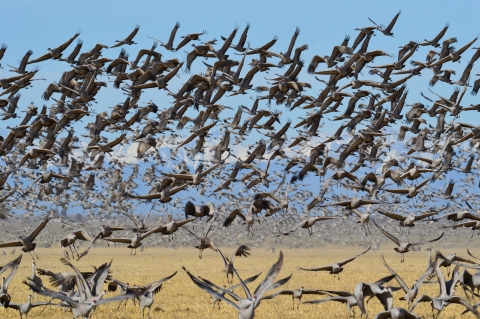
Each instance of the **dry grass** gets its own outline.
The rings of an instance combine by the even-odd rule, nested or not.
[[[113,258],[112,268],[114,277],[122,281],[140,285],[157,280],[177,271],[177,275],[164,284],[162,291],[157,295],[151,314],[152,318],[236,318],[236,313],[234,309],[223,303],[220,310],[213,310],[209,296],[193,284],[180,267],[184,266],[195,275],[207,278],[220,285],[227,284],[220,256],[212,251],[205,251],[203,260],[198,260],[198,251],[191,249],[172,249],[150,248],[133,256],[129,256],[129,250],[125,248],[100,248],[92,250],[88,256],[75,264],[82,270],[87,270]],[[372,282],[389,274],[382,264],[380,251],[371,251],[347,265],[339,280],[325,272],[307,272],[298,270],[298,266],[309,267],[323,265],[342,260],[362,251],[360,247],[354,248],[337,247],[333,248],[300,250],[284,249],[285,260],[279,279],[293,273],[292,279],[284,288],[294,289],[303,285],[307,288],[352,291],[359,281]],[[292,311],[290,296],[280,296],[271,300],[263,300],[256,312],[257,318],[348,318],[346,305],[336,303],[328,303],[317,305],[301,305],[299,311]],[[399,273],[410,286],[422,273],[426,266],[427,252],[408,253],[404,265],[400,264],[400,256],[392,250],[384,248],[382,250],[389,265]],[[255,249],[249,258],[237,258],[235,262],[239,272],[245,278],[261,272],[262,276],[250,286],[257,285],[278,257],[278,251],[274,254],[263,249]],[[25,302],[30,291],[22,283],[23,279],[31,274],[30,256],[25,255],[19,270],[10,287],[11,299],[16,302]],[[116,311],[117,304],[101,305],[94,313],[94,318],[142,318],[141,310],[130,302],[125,310]],[[57,272],[70,270],[59,262],[60,254],[59,249],[38,249],[37,253],[41,259],[37,263],[39,268],[44,268]],[[71,314],[64,314],[62,309],[53,307],[43,310],[37,307],[30,312],[30,318],[71,318]],[[463,310],[461,306],[451,305],[442,313],[441,318],[461,318],[460,314]],[[438,284],[423,285],[419,293],[438,295]],[[426,318],[431,318],[431,309],[429,304],[422,304],[417,307],[417,313]],[[375,314],[383,309],[378,300],[372,300],[368,305],[369,314]],[[18,318],[18,311],[0,308],[0,318]],[[398,300],[402,292],[396,292],[394,306],[406,307],[406,302]],[[0,266],[12,259],[12,256],[0,256]],[[322,296],[305,296],[303,300],[322,298]],[[233,249],[224,248],[224,252],[229,255]],[[473,318],[472,314],[462,318]],[[35,299],[46,300],[43,296]],[[391,285],[397,285],[394,280]],[[451,253],[446,249],[444,253]]]

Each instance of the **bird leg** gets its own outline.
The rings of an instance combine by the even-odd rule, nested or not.
[[[74,258],[74,253],[72,247],[72,245],[69,245],[69,248],[72,254],[72,258]]]
[[[199,259],[202,259],[202,254],[203,250],[201,249],[200,248],[199,255]]]
[[[293,302],[292,310],[295,310],[295,299],[292,295],[292,304]]]
[[[35,259],[32,254],[30,250],[29,253],[31,256],[34,261]]]
[[[71,245],[73,246],[73,249],[77,255],[77,259],[79,256],[79,254],[77,248],[76,249],[75,244]]]

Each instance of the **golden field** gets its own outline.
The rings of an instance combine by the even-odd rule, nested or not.
[[[208,294],[195,286],[180,266],[184,266],[195,275],[207,278],[219,285],[227,284],[220,255],[210,250],[204,251],[203,259],[198,259],[198,250],[185,248],[180,249],[148,248],[134,256],[130,256],[129,248],[93,248],[84,259],[74,263],[81,270],[89,271],[105,262],[112,260],[113,278],[132,284],[142,285],[160,279],[177,271],[177,275],[165,283],[161,291],[155,297],[155,302],[151,312],[151,318],[237,318],[236,311],[225,303],[221,303],[221,309],[214,310]],[[281,273],[277,279],[293,274],[292,280],[280,289],[296,289],[303,285],[306,288],[352,291],[359,281],[373,282],[389,274],[381,262],[381,252],[388,263],[409,285],[424,272],[428,255],[428,251],[410,252],[406,255],[404,264],[400,264],[400,255],[389,248],[369,252],[346,266],[339,280],[326,272],[309,272],[298,270],[298,266],[309,267],[325,265],[343,260],[364,251],[361,247],[349,248],[336,246],[319,249],[283,249],[285,259]],[[271,300],[264,300],[257,309],[255,318],[349,318],[345,304],[331,302],[318,305],[302,304],[299,310],[292,311],[292,302],[290,296],[279,296]],[[272,264],[277,260],[280,249],[278,247],[275,253],[261,249],[252,249],[250,258],[236,257],[235,264],[241,276],[246,278],[262,272],[261,278],[249,285],[253,291],[263,278]],[[30,291],[21,281],[31,274],[31,256],[25,254],[18,272],[8,289],[13,301],[19,303],[25,302]],[[93,314],[93,318],[142,318],[141,309],[129,301],[126,310],[122,307],[117,311],[117,304],[100,305]],[[58,260],[62,256],[60,248],[36,249],[39,259],[36,267],[48,269],[54,272],[71,271]],[[64,314],[63,310],[56,307],[38,308],[31,309],[29,318],[72,318],[71,313]],[[441,314],[441,318],[460,318],[463,307],[456,305],[451,305]],[[416,313],[425,318],[431,318],[431,309],[429,304],[425,303],[417,306]],[[367,306],[370,316],[383,310],[381,304],[374,298]],[[422,286],[420,292],[437,296],[439,289],[437,283]],[[0,308],[0,318],[20,318],[17,310]],[[406,307],[406,302],[397,300],[403,295],[403,291],[397,291],[395,295],[395,306]],[[0,259],[0,266],[16,257],[4,254]],[[306,295],[303,300],[321,299],[325,297]],[[229,257],[233,248],[225,248],[221,250]],[[36,296],[34,301],[47,299],[41,296]],[[398,286],[395,280],[391,280],[390,286]],[[447,254],[454,252],[446,249],[442,253]],[[471,314],[461,318],[475,318]],[[110,292],[105,298],[116,294]],[[467,252],[456,252],[462,256]],[[43,277],[44,284],[49,281]],[[355,307],[358,318],[359,309]],[[456,289],[462,295],[462,289]]]

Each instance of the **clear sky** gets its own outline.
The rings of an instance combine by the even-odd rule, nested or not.
[[[333,46],[340,44],[347,33],[351,36],[351,44],[359,32],[353,29],[372,25],[368,17],[379,23],[388,24],[398,11],[402,12],[393,30],[394,37],[387,37],[380,33],[371,40],[369,50],[380,49],[396,57],[399,46],[407,43],[411,40],[418,41],[434,38],[447,22],[451,25],[445,37],[458,37],[457,49],[472,40],[480,33],[478,18],[480,2],[424,1],[328,1],[121,1],[26,1],[4,1],[0,14],[3,30],[0,41],[9,47],[1,63],[4,69],[0,71],[0,78],[16,75],[8,71],[7,64],[18,66],[18,62],[30,48],[34,51],[32,59],[45,54],[48,47],[56,47],[82,29],[79,39],[84,41],[82,52],[91,49],[97,42],[111,46],[118,40],[125,38],[138,23],[140,29],[134,40],[139,44],[131,46],[123,46],[130,54],[130,60],[134,59],[137,52],[143,48],[150,48],[153,42],[148,36],[167,41],[173,27],[178,20],[181,24],[174,43],[179,43],[181,35],[205,30],[209,33],[201,37],[202,42],[217,38],[221,44],[220,35],[228,36],[236,25],[240,28],[234,43],[236,43],[247,22],[251,25],[247,40],[252,48],[258,47],[270,41],[276,34],[279,38],[272,50],[279,53],[286,50],[296,27],[302,29],[295,45],[308,44],[310,48],[301,54],[307,65],[314,55],[329,55]],[[38,107],[44,103],[51,105],[52,101],[44,102],[40,97],[50,82],[60,79],[61,74],[70,68],[65,62],[49,60],[38,64],[40,70],[37,76],[47,79],[27,90],[22,90],[19,108],[23,111],[33,100]],[[417,101],[428,102],[419,96],[420,91],[433,98],[433,94],[428,91],[428,82],[433,73],[429,70],[425,70],[422,77],[416,77],[408,82],[409,104]],[[126,95],[110,86],[98,94],[96,107],[101,111],[124,100]],[[171,99],[162,91],[151,89],[142,94],[142,103],[151,99],[162,109],[171,106]],[[304,71],[299,80],[312,83],[313,88],[306,91],[308,95],[316,96],[324,86]],[[186,51],[191,51],[190,43],[178,52],[169,52],[160,47],[156,50],[164,54],[165,59],[176,57],[181,61],[185,61]],[[219,100],[235,109],[240,103],[250,107],[253,101],[247,96]],[[457,80],[474,51],[470,49],[460,63],[450,64],[446,67],[457,70]],[[453,92],[453,87],[440,82],[432,89],[437,93],[447,97]],[[283,106],[278,106],[285,113],[281,120],[292,118],[294,125],[305,111],[289,113]],[[429,48],[422,48],[412,56],[414,60],[424,61]],[[265,78],[274,77],[275,70],[268,75],[262,74],[255,79],[255,85],[265,85]],[[117,57],[121,48],[105,49],[102,55],[112,58]],[[188,78],[185,74],[179,79],[175,79],[170,87],[173,92]],[[468,118],[461,119],[476,124],[480,118],[476,112],[468,112]],[[480,98],[467,95],[463,105],[479,104]],[[198,58],[191,72],[203,72],[205,68]],[[383,57],[375,60],[371,65],[393,62],[393,58]],[[339,125],[330,125],[326,119],[325,132],[333,135],[332,128]],[[0,134],[4,135],[6,124],[0,122]],[[471,74],[480,73],[480,65],[476,65]],[[73,49],[75,42],[63,54],[67,56]],[[321,64],[316,71],[326,69]],[[480,46],[480,41],[472,46]]]

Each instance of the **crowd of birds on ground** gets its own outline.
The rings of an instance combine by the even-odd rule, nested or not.
[[[16,67],[8,65],[16,75],[0,79],[2,120],[12,124],[7,135],[0,137],[1,173],[1,219],[16,219],[14,211],[24,211],[23,221],[37,221],[36,227],[10,234],[5,230],[1,247],[20,247],[35,260],[36,239],[54,217],[69,228],[76,223],[65,215],[51,214],[48,205],[66,210],[78,205],[89,220],[126,216],[134,223],[127,223],[119,217],[92,237],[84,228],[69,232],[59,241],[65,257],[61,261],[72,268],[76,284],[58,292],[45,287],[35,274],[25,282],[33,292],[61,300],[61,306],[72,309],[74,317],[88,317],[96,305],[138,298],[142,308],[168,277],[142,287],[128,287],[108,277],[108,263],[101,266],[88,278],[71,263],[70,258],[84,258],[97,241],[127,244],[133,255],[147,238],[163,235],[175,242],[174,232],[183,228],[196,243],[199,250],[212,249],[220,253],[230,274],[238,277],[245,292],[245,298],[186,271],[196,286],[239,310],[239,318],[253,318],[255,309],[266,293],[286,283],[290,277],[275,282],[283,263],[283,253],[253,294],[228,259],[224,258],[209,234],[216,232],[233,237],[227,228],[239,221],[246,226],[246,236],[272,237],[277,245],[306,228],[310,237],[317,221],[332,220],[331,228],[352,220],[360,224],[366,243],[371,237],[371,224],[387,239],[394,242],[403,262],[405,253],[417,246],[440,239],[460,226],[480,230],[480,217],[475,210],[475,178],[479,165],[476,154],[480,140],[480,128],[474,124],[457,121],[480,110],[480,104],[466,106],[463,100],[467,93],[476,96],[480,82],[471,78],[473,67],[480,54],[480,49],[473,46],[477,37],[455,49],[456,37],[446,38],[448,24],[431,40],[407,42],[397,53],[370,49],[376,36],[391,36],[400,11],[387,26],[375,23],[358,29],[353,44],[348,36],[326,56],[314,55],[306,70],[322,83],[318,95],[307,95],[313,84],[301,81],[308,44],[295,46],[301,30],[297,27],[286,51],[278,53],[273,49],[278,37],[253,49],[248,41],[249,23],[236,43],[237,26],[226,38],[207,40],[207,31],[185,35],[179,43],[176,36],[181,24],[175,24],[167,43],[156,39],[152,47],[139,50],[132,62],[124,46],[133,44],[140,27],[110,47],[100,44],[83,53],[81,39],[67,57],[66,49],[80,36],[79,32],[61,45],[34,59],[30,49]],[[418,318],[412,311],[419,302],[431,302],[432,308],[440,311],[450,303],[459,303],[479,317],[476,307],[469,300],[454,294],[458,281],[471,295],[480,284],[476,276],[456,268],[448,285],[439,267],[461,262],[463,267],[480,267],[470,259],[436,254],[429,259],[425,274],[410,288],[395,274],[374,284],[360,283],[352,294],[322,290],[311,292],[328,296],[327,300],[347,302],[348,307],[358,306],[363,316],[367,314],[363,301],[364,296],[376,296],[386,308],[377,318]],[[56,103],[39,109],[33,101],[20,115],[21,92],[33,85],[42,85],[40,62],[54,59],[68,68],[57,81],[47,84],[42,99]],[[20,257],[2,267],[1,272],[10,271],[0,287],[0,302],[5,307],[17,307],[21,314],[32,305],[49,305],[53,302],[23,306],[10,302],[7,287],[21,261]],[[108,85],[99,78],[112,79],[114,89],[128,97],[108,110],[94,99]],[[431,76],[428,92],[421,93],[421,101],[408,99],[407,85],[420,75]],[[405,291],[409,309],[394,308],[390,293],[395,289],[384,285],[394,277]],[[161,224],[148,225],[148,213],[143,219],[136,215],[139,203],[153,203],[152,210],[160,202]],[[419,285],[434,276],[440,285],[439,297],[417,296]],[[111,155],[119,145],[134,147],[138,161],[129,163]],[[142,92],[156,88],[169,106],[162,110],[152,99],[142,105]],[[121,296],[101,299],[103,281],[115,282],[124,290]],[[418,243],[397,238],[409,236],[408,228],[416,224],[424,222],[425,230]],[[303,270],[326,271],[338,275],[346,264],[367,251],[334,265]],[[183,55],[166,60],[157,45],[175,53],[190,44],[193,48],[182,62]],[[229,98],[247,94],[252,107],[241,105],[234,113]],[[341,123],[333,132],[319,131],[326,121]],[[468,60],[468,65],[460,71],[446,69],[454,62]],[[441,94],[434,91],[438,81],[450,84]],[[171,212],[179,207],[185,214],[185,219],[177,220]],[[80,254],[75,244],[79,240],[91,242]],[[120,48],[119,56],[105,57],[106,49]],[[286,120],[282,113],[300,114],[300,121]],[[191,169],[186,163],[199,156],[201,164]],[[417,52],[422,47],[430,49],[425,60]],[[204,67],[204,72],[191,74],[194,64]],[[0,50],[0,59],[9,54],[6,44]],[[215,201],[199,203],[198,197],[213,197]],[[301,290],[287,292],[295,298],[303,294]],[[120,231],[128,232],[129,237],[111,236]],[[390,63],[379,65],[375,62],[383,57]],[[214,130],[217,134],[214,145],[211,141]],[[271,110],[272,103],[283,109]],[[378,245],[373,239],[367,247]],[[150,164],[143,170],[142,161]],[[80,122],[89,122],[83,129]]]

